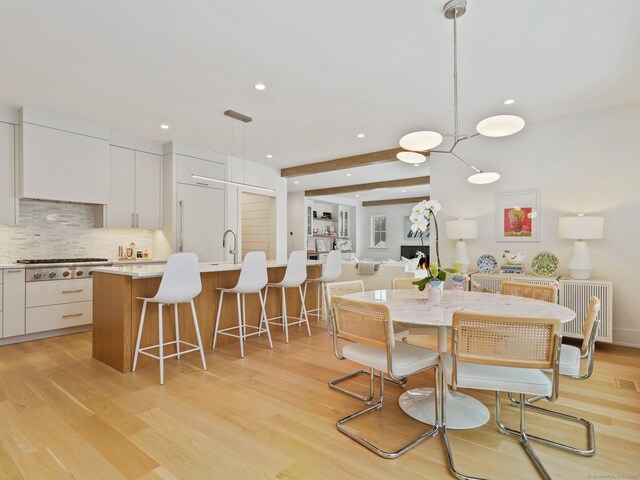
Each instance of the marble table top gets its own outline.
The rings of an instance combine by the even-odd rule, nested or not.
[[[460,310],[505,315],[558,318],[563,324],[576,318],[576,312],[564,306],[543,301],[508,295],[494,294],[478,292],[459,292],[445,291],[440,305],[435,305],[427,300],[427,292],[421,292],[416,289],[403,289],[401,290],[377,290],[345,295],[344,298],[359,299],[383,303],[388,306],[393,320],[408,324],[444,327],[450,327],[452,323],[453,313]]]

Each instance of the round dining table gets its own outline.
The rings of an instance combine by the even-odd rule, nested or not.
[[[345,298],[364,300],[385,304],[389,309],[392,321],[400,323],[406,326],[437,327],[438,337],[438,349],[440,353],[447,351],[447,331],[451,326],[454,312],[462,310],[489,314],[534,317],[549,317],[558,319],[563,323],[570,322],[576,318],[576,313],[567,307],[553,303],[509,295],[462,291],[445,291],[439,304],[428,301],[427,294],[416,289],[402,289],[398,290],[377,290],[347,294]],[[489,411],[481,402],[468,395],[458,392],[452,392],[445,388],[446,402],[447,427],[451,429],[467,429],[479,427],[489,421]],[[418,388],[407,391],[400,396],[399,404],[403,411],[413,418],[427,424],[435,425],[435,391],[431,388]]]

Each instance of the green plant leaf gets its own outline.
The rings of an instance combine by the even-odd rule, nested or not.
[[[446,277],[446,271],[442,270],[440,270],[438,274],[437,278],[442,281],[445,281]]]

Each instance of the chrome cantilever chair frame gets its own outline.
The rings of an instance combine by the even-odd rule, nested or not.
[[[379,371],[380,394],[377,402],[370,405],[339,420],[336,425],[338,430],[383,458],[390,459],[396,458],[422,442],[438,433],[439,427],[437,420],[433,428],[423,433],[408,443],[393,451],[386,451],[346,427],[345,424],[361,416],[382,408],[384,399],[385,372]],[[391,321],[388,314],[383,318],[386,337],[386,347],[387,375],[397,382],[404,380],[393,375],[393,361],[392,348],[390,342],[395,342],[395,338],[388,333],[393,331]],[[433,365],[414,371],[411,375],[433,368],[435,373],[436,400],[435,405],[437,419],[439,415],[439,409],[440,401],[439,368],[437,361]],[[336,315],[331,316],[333,334],[334,352],[338,358],[343,358],[339,351],[339,331]],[[370,370],[371,385],[374,386],[374,370],[373,366]],[[365,305],[369,302],[347,300],[348,303]]]
[[[543,399],[549,400],[547,397],[539,395],[525,399],[525,408],[544,414],[556,417],[571,422],[583,425],[587,430],[587,449],[582,449],[569,445],[551,441],[546,439],[531,435],[529,436],[532,440],[566,450],[584,456],[592,456],[596,453],[595,436],[595,429],[593,423],[588,420],[581,417],[563,413],[537,406],[531,404]],[[599,311],[600,305],[599,301],[594,301],[592,296],[590,303],[590,309],[586,316],[595,315],[591,327],[588,337],[586,342],[582,341],[586,346],[584,353],[581,353],[580,359],[587,359],[586,369],[584,373],[575,375],[564,373],[560,370],[560,376],[580,380],[588,379],[593,374],[595,347],[595,341],[601,320],[597,316]],[[510,393],[509,398],[513,406],[518,407],[521,400],[515,400]],[[501,431],[508,428],[499,423]]]
[[[525,394],[519,393],[520,401],[519,405],[520,423],[518,430],[508,428],[503,425],[500,418],[500,391],[496,391],[496,405],[495,414],[500,433],[517,436],[521,444],[544,480],[551,480],[551,477],[530,444],[529,440],[541,441],[550,446],[560,448],[564,447],[549,440],[533,436],[526,432],[525,412]],[[441,426],[443,443],[446,451],[450,472],[457,478],[461,480],[485,480],[480,477],[466,475],[456,470],[452,451],[448,435],[446,423],[446,404],[444,390],[440,395]],[[552,401],[557,400],[559,389],[559,366],[561,343],[561,335],[554,333],[550,339],[550,347],[552,343],[551,364],[551,394],[548,398]],[[468,312],[455,312],[454,317],[452,359],[451,388],[455,391],[458,387],[457,379],[460,327],[456,320],[458,316],[466,315]],[[444,368],[441,368],[441,384],[443,388],[447,388],[447,382],[445,377]],[[470,314],[481,320],[490,316],[479,314]],[[492,364],[489,362],[480,360],[474,363]],[[509,366],[509,361],[500,363]],[[535,367],[527,367],[532,369]]]
[[[367,403],[371,402],[375,395],[375,377],[385,377],[384,374],[377,373],[370,369],[370,371],[359,369],[336,378],[329,381],[329,387]],[[369,394],[366,396],[345,388],[339,386],[338,384],[358,376],[365,375],[369,376]],[[360,279],[355,281],[335,282],[329,283],[323,287],[326,291],[326,302],[329,306],[333,299],[339,296],[335,294],[331,294],[331,290],[337,287],[343,286],[345,287],[349,286],[353,287],[358,286],[359,288],[354,288],[352,292],[364,292],[364,284]],[[406,385],[407,379],[395,379],[388,376],[384,379],[403,387]],[[334,312],[331,306],[329,308],[329,316],[332,326],[334,321]],[[338,359],[345,360],[336,349],[336,355]],[[328,331],[333,332],[332,328]]]

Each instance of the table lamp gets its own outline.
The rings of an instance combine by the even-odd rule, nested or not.
[[[587,216],[580,214],[577,216],[559,218],[559,237],[567,239],[575,239],[574,247],[569,262],[568,267],[571,278],[583,280],[589,279],[593,267],[585,240],[590,239],[603,239],[603,217]]]
[[[469,269],[470,263],[466,245],[464,239],[477,239],[477,220],[472,220],[459,219],[446,222],[446,234],[449,239],[457,239],[454,256],[454,262],[460,262],[462,273],[467,273]]]

